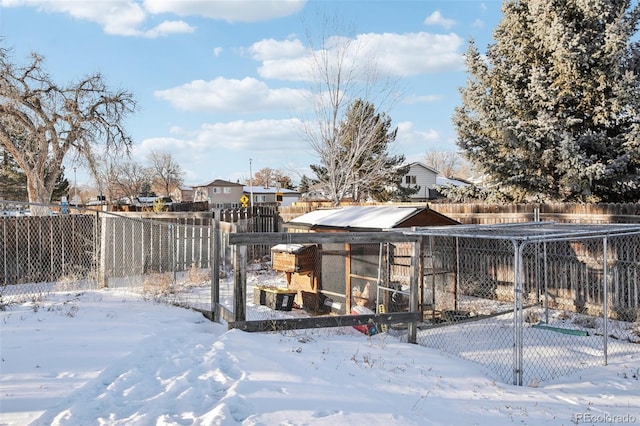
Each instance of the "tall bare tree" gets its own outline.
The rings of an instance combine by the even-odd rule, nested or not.
[[[266,167],[254,173],[253,182],[251,183],[249,179],[245,180],[247,184],[251,184],[255,186],[261,186],[268,188],[273,186],[279,188],[292,189],[293,185],[290,177],[281,170],[279,169],[273,169]]]
[[[342,138],[346,135],[342,128],[350,107],[358,100],[375,105],[380,109],[391,100],[395,85],[389,80],[380,77],[377,70],[376,58],[363,48],[349,30],[343,31],[345,27],[336,19],[329,19],[326,15],[320,18],[320,34],[317,38],[309,32],[307,36],[310,48],[310,69],[308,78],[312,81],[312,95],[313,118],[303,120],[303,135],[318,158],[320,164],[316,165],[318,181],[322,189],[335,205],[340,204],[341,200],[358,186],[367,185],[361,178],[359,182],[353,181],[358,174],[353,171],[354,162],[343,161],[345,158],[360,159],[362,152],[367,150],[366,142],[375,143],[378,129],[363,115],[362,120],[348,118],[353,125],[360,123],[359,129],[352,129],[352,134],[358,134],[358,143],[347,143]],[[334,31],[331,36],[327,35],[327,31]],[[363,114],[367,113],[366,109],[361,109]],[[346,147],[353,152],[345,152]]]
[[[135,101],[128,91],[109,91],[101,74],[95,74],[65,85],[57,84],[43,68],[43,57],[34,53],[26,66],[14,65],[7,48],[0,48],[0,146],[10,153],[27,177],[27,191],[30,202],[46,204],[50,202],[64,160],[68,153],[73,152],[86,161],[90,170],[95,172],[100,147],[107,149],[112,153],[123,149],[127,152],[132,143],[124,128],[124,118],[135,110]],[[37,207],[32,209],[32,214],[44,214],[47,210]]]
[[[427,165],[436,169],[443,177],[452,178],[456,176],[458,168],[461,166],[462,160],[461,156],[455,152],[429,151],[425,156],[425,161]]]
[[[145,188],[150,188],[153,174],[152,170],[134,161],[126,161],[112,166],[109,171],[108,176],[110,187],[109,193],[116,198],[125,197],[131,201],[137,197],[143,192]]]
[[[173,190],[182,184],[184,173],[179,165],[170,153],[154,150],[152,150],[147,156],[150,172],[151,170],[154,185],[153,186],[161,195],[169,196]]]

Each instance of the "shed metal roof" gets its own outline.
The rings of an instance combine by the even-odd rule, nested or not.
[[[382,206],[349,206],[340,208],[328,209],[321,209],[305,214],[286,223],[289,225],[304,225],[312,227],[353,228],[384,229],[391,229],[413,216],[423,209],[416,207]]]

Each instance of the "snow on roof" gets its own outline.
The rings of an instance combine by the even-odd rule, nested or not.
[[[289,189],[272,187],[266,188],[262,186],[254,186],[253,188],[249,186],[244,186],[243,189],[244,192],[262,193],[273,194],[277,192],[283,193],[283,195],[290,194],[294,194],[298,195],[301,194],[297,191]]]
[[[363,228],[388,229],[395,227],[396,225],[417,213],[420,209],[416,207],[378,206],[351,206],[342,208],[328,209],[320,209],[300,216],[288,222],[288,224],[303,224],[313,226]]]
[[[441,176],[437,176],[436,179],[436,184],[439,185],[445,186],[446,185],[452,185],[457,187],[468,186],[468,184],[464,182],[458,180],[445,177]]]

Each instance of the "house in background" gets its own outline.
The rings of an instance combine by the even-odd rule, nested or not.
[[[205,184],[193,186],[193,201],[196,202],[208,201],[210,208],[237,208],[241,206],[241,199],[244,193],[244,189],[243,185],[239,183],[235,183],[219,179],[215,180]]]
[[[193,187],[189,186],[183,186],[176,187],[170,194],[172,199],[177,202],[194,202],[194,191]]]
[[[437,181],[438,171],[435,169],[420,162],[414,162],[409,165],[410,169],[403,178],[401,185],[404,187],[409,187],[414,188],[419,187],[420,189],[417,193],[410,196],[410,201],[425,201],[439,197],[438,196],[435,187]]]
[[[277,203],[281,206],[289,206],[300,199],[301,195],[300,192],[293,190],[270,187],[266,188],[261,186],[254,187],[246,186],[244,188],[244,194],[250,199],[252,193],[253,195],[254,205],[265,204],[275,204]]]

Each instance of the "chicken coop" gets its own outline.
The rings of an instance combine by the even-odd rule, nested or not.
[[[401,311],[408,308],[408,292],[404,291],[408,285],[411,256],[408,246],[403,248],[402,243],[391,244],[369,243],[330,243],[303,247],[289,247],[277,246],[273,248],[272,261],[274,270],[286,272],[288,288],[299,291],[295,302],[309,311],[342,314],[349,312],[353,306],[363,306],[376,312],[381,304],[387,312]],[[375,232],[425,226],[457,225],[456,221],[427,207],[370,206],[353,206],[333,209],[320,209],[304,215],[284,224],[284,228],[289,232],[335,233],[344,232]]]
[[[299,306],[304,306],[313,311],[319,311],[318,283],[320,262],[317,257],[318,253],[318,245],[287,244],[279,244],[271,248],[272,256],[272,268],[273,270],[285,273],[288,289],[295,292],[295,303]]]

